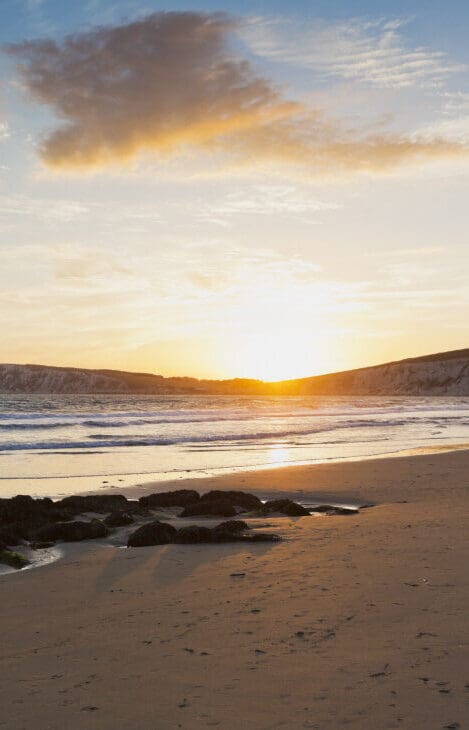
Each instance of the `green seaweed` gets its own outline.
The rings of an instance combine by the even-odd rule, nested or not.
[[[9,550],[4,549],[0,551],[0,562],[14,568],[19,569],[24,567],[29,564],[29,561],[23,556],[20,553]]]

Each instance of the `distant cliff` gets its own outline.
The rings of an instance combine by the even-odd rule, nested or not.
[[[469,395],[469,349],[460,350],[398,361],[376,366],[285,382],[283,386],[283,391],[290,394],[363,395]]]
[[[131,394],[191,394],[260,395],[469,395],[469,349],[464,349],[331,374],[269,384],[258,380],[241,379],[221,380],[202,380],[186,377],[166,378],[160,375],[110,370],[100,370],[32,365],[0,364],[0,392],[7,393],[81,394],[88,393]]]

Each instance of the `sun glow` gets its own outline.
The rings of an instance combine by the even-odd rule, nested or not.
[[[255,378],[266,381],[286,380],[326,371],[333,361],[336,347],[333,341],[335,334],[294,325],[288,330],[283,327],[277,327],[274,322],[270,331],[261,330],[245,334],[232,339],[225,351],[225,356],[229,354],[225,368],[226,372],[233,373],[238,377]]]
[[[293,336],[287,336],[275,333],[263,333],[258,336],[250,337],[239,345],[237,360],[237,370],[242,377],[252,377],[268,381],[282,380],[295,377],[302,373],[305,362],[310,362],[314,355],[311,342],[297,339]]]
[[[301,377],[325,371],[332,367],[337,353],[339,335],[334,317],[338,294],[314,279],[304,281],[286,267],[286,271],[281,268],[262,281],[257,280],[226,315],[229,335],[223,335],[224,361],[222,367],[225,372],[241,377],[273,381]]]

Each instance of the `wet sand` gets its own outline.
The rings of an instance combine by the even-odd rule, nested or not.
[[[0,727],[9,730],[136,730],[219,727],[225,729],[316,728],[320,730],[351,727],[361,730],[464,728],[469,726],[469,656],[465,616],[468,601],[467,538],[469,451],[251,472],[188,482],[198,490],[239,488],[257,493],[288,492],[294,499],[377,503],[356,515],[269,519],[272,529],[287,538],[280,544],[178,545],[128,550],[89,544],[80,546],[58,563],[0,578],[0,674]],[[188,485],[179,479],[173,486],[180,488]]]

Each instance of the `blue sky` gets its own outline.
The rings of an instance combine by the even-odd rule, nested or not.
[[[0,360],[151,370],[155,372],[217,376],[292,377],[466,346],[469,316],[467,205],[469,129],[468,5],[461,2],[297,2],[177,3],[91,0],[67,4],[53,0],[2,0],[1,44],[25,44],[0,56],[3,82],[0,91],[0,299],[4,340]],[[208,17],[212,30],[206,41],[196,40]],[[162,21],[161,10],[194,12]],[[234,24],[216,21],[218,11],[230,14]],[[95,62],[96,45],[106,50]]]

